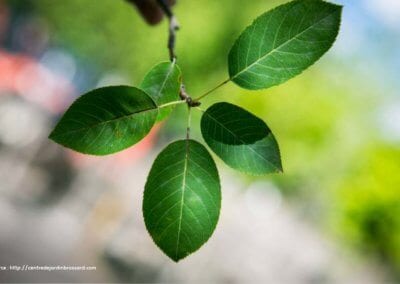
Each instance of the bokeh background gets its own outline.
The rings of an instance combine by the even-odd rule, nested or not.
[[[151,66],[168,59],[166,21],[155,27],[147,26],[131,5],[121,0],[0,0],[0,265],[80,265],[97,266],[97,271],[77,272],[0,272],[1,282],[134,282],[315,283],[398,283],[400,276],[400,2],[396,0],[333,0],[345,6],[340,36],[334,46],[325,57],[303,74],[278,87],[256,92],[246,91],[230,83],[208,97],[203,104],[203,108],[217,101],[225,100],[249,109],[267,122],[280,143],[285,173],[256,178],[236,173],[218,161],[223,187],[223,200],[220,221],[211,240],[197,252],[178,264],[173,263],[157,249],[145,229],[141,211],[141,199],[147,174],[156,155],[168,143],[185,135],[185,108],[179,106],[167,122],[156,127],[148,137],[136,146],[116,155],[99,158],[84,156],[65,149],[48,140],[47,136],[63,112],[77,96],[95,87],[121,84],[138,85]],[[188,92],[195,97],[210,89],[227,78],[227,54],[237,36],[256,17],[271,8],[286,1],[274,0],[210,0],[194,1],[180,0],[174,9],[182,27],[178,35],[177,52]],[[199,114],[195,112],[192,137],[199,140]]]

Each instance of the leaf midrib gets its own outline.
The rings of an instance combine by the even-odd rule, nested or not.
[[[158,108],[155,104],[155,107],[146,109],[143,110],[118,117],[114,118],[110,120],[100,122],[89,125],[88,126],[77,129],[72,130],[70,131],[66,131],[58,135],[56,134],[53,136],[54,135],[49,135],[52,137],[57,136],[61,135],[62,136],[77,132],[90,129],[104,124],[121,121],[122,120],[128,118],[129,118],[134,115],[140,114],[146,112],[154,110],[158,110]]]
[[[333,14],[337,12],[338,11],[333,11],[333,12],[322,18],[298,34],[296,35],[292,38],[278,46],[273,49],[265,55],[261,57],[257,60],[232,77],[231,76],[230,80],[233,80],[239,76],[244,72],[245,72],[261,61],[263,60],[275,52],[299,37],[310,29],[317,25],[324,20],[329,17]]]
[[[186,179],[187,169],[189,157],[189,146],[190,142],[187,138],[186,140],[185,151],[185,160],[183,172],[182,187],[182,194],[180,204],[180,212],[178,229],[177,240],[175,255],[175,258],[178,259],[179,243],[180,242],[181,228],[183,216],[184,198],[186,186]]]
[[[164,89],[167,81],[168,81],[173,71],[175,66],[172,63],[169,67],[169,69],[163,82],[160,88],[157,93],[157,97],[158,99],[160,95]]]

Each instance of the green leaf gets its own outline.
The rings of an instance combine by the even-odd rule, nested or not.
[[[176,262],[200,248],[211,236],[217,224],[221,203],[220,181],[215,163],[205,147],[196,141],[190,140],[181,140],[171,144],[161,152],[155,161],[149,174],[145,188],[143,204],[143,213],[146,226],[154,241],[165,254]]]
[[[140,88],[146,92],[154,101],[158,106],[175,101],[180,100],[179,95],[180,88],[182,79],[180,69],[175,63],[165,62],[159,64],[152,68],[146,76],[141,84]],[[173,109],[174,106],[171,106],[160,109],[157,121],[161,121],[169,115]]]
[[[203,115],[201,121],[201,129],[203,137],[211,149],[229,166],[235,169],[249,174],[260,175],[275,172],[281,172],[282,168],[279,149],[278,145],[271,131],[268,127],[262,120],[245,110],[237,106],[227,103],[217,103],[210,107]]]
[[[96,155],[105,155],[115,153],[133,145],[146,136],[156,121],[158,111],[157,107],[153,101],[146,93],[139,89],[133,87],[123,86],[117,86],[113,87],[107,87],[93,90],[77,99],[66,112],[50,135],[49,138],[62,145],[82,153]]]
[[[235,43],[229,54],[229,69],[230,79],[243,88],[255,90],[271,87],[282,83],[296,76],[313,64],[331,47],[337,36],[340,25],[342,7],[319,0],[298,0],[279,6],[256,19],[241,35]]]

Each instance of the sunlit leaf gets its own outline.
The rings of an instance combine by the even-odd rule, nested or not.
[[[211,149],[229,166],[235,169],[246,173],[258,175],[282,171],[279,148],[274,136],[268,127],[262,120],[245,110],[237,106],[227,103],[217,103],[210,107],[203,115],[201,121],[201,129],[203,137]]]
[[[179,92],[181,84],[181,72],[178,66],[175,63],[165,62],[157,65],[151,69],[142,82],[140,88],[146,92],[154,101],[158,106],[171,102],[179,100]],[[160,109],[159,114],[157,120],[159,121],[167,117],[171,113],[173,106]]]
[[[205,147],[193,140],[182,140],[171,144],[161,152],[155,161],[149,174],[145,188],[143,204],[143,212],[146,226],[155,243],[174,261],[178,261],[201,247],[211,236],[216,226],[219,216],[221,202],[220,181],[215,163]]]
[[[317,61],[331,47],[337,36],[339,30],[342,7],[337,5],[318,0],[296,0],[280,6],[264,14],[255,20],[241,35],[232,48],[229,54],[229,72],[231,80],[240,86],[247,89],[262,89],[280,84],[294,77]]]
[[[105,155],[117,152],[131,146],[139,141],[147,135],[156,121],[158,111],[157,107],[151,98],[144,92],[137,88],[124,86],[115,86],[96,89],[82,96],[74,102],[61,119],[49,137],[56,142],[66,147],[82,153],[96,155]]]

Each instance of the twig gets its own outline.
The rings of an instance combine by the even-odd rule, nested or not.
[[[169,20],[169,31],[168,46],[170,58],[171,62],[175,60],[176,58],[175,48],[176,40],[176,31],[178,31],[180,27],[178,22],[169,5],[167,4],[165,0],[157,0],[157,2]]]
[[[177,58],[175,51],[176,35],[176,31],[179,30],[179,25],[177,20],[170,7],[165,0],[157,0],[157,2],[169,20],[169,33],[168,46],[170,57],[171,62],[176,62]],[[181,99],[186,102],[189,108],[194,107],[200,106],[202,104],[196,100],[194,100],[190,97],[186,91],[184,84],[182,82],[180,89],[180,94],[179,94]]]
[[[180,93],[180,97],[181,99],[186,101],[189,107],[196,107],[201,105],[201,103],[195,100],[193,100],[187,93],[184,84],[181,84]]]
[[[161,8],[168,18],[169,18],[173,17],[173,13],[171,9],[170,8],[170,7],[165,0],[157,0],[158,3]]]

